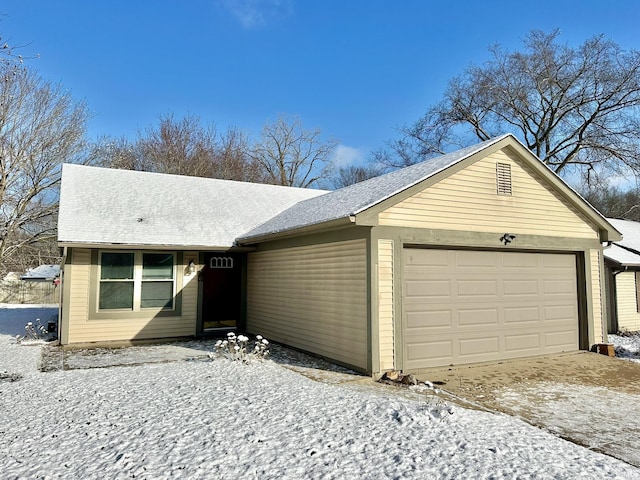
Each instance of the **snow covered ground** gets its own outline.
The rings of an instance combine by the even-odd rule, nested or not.
[[[11,330],[24,320],[17,309],[1,309],[0,314],[0,371],[7,371],[0,379],[0,470],[3,478],[327,478],[469,478],[478,479],[523,478],[609,478],[640,479],[640,470],[619,461],[565,441],[511,417],[458,408],[440,420],[430,391],[416,401],[397,394],[396,388],[364,388],[362,382],[333,384],[318,382],[271,361],[246,365],[223,360],[210,361],[202,359],[130,366],[38,372],[41,346],[16,345]]]
[[[615,335],[609,334],[608,337],[609,342],[614,344],[617,357],[640,363],[640,332],[631,333],[622,335]]]

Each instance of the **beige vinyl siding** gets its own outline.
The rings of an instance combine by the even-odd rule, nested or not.
[[[177,289],[182,285],[182,316],[154,317],[151,312],[148,318],[118,318],[118,314],[114,313],[112,318],[104,319],[90,319],[90,305],[91,283],[97,283],[97,274],[91,264],[91,249],[74,249],[72,255],[72,265],[65,274],[65,281],[70,283],[70,301],[66,306],[69,310],[68,343],[100,342],[188,336],[195,335],[196,331],[197,305],[197,274],[184,275],[184,265],[177,265]],[[184,255],[183,263],[195,258],[193,252]]]
[[[393,255],[394,245],[392,240],[378,240],[378,289],[379,341],[380,371],[390,370],[395,368],[394,355],[394,299],[393,276]]]
[[[556,193],[523,162],[507,152],[500,150],[455,173],[409,198],[379,213],[379,225],[502,233],[506,232],[526,234],[582,238],[598,238],[598,231]],[[511,164],[512,195],[498,195],[496,181],[496,162]]]
[[[248,257],[247,312],[247,330],[252,333],[261,334],[270,339],[364,369],[368,368],[366,243],[364,239],[354,240],[250,253]]]
[[[86,324],[89,312],[89,297],[90,283],[91,261],[91,250],[85,249],[73,249],[72,253],[71,268],[66,268],[64,281],[70,283],[70,290],[69,301],[66,307],[68,311],[69,324],[66,328],[69,343],[88,340],[74,340],[77,333],[77,329],[82,327]]]
[[[615,275],[618,316],[618,327],[620,330],[635,331],[640,331],[640,315],[637,310],[636,287],[636,272],[630,271],[621,273]]]
[[[595,343],[600,343],[604,341],[603,336],[603,315],[602,288],[600,274],[601,257],[600,250],[592,249],[590,251],[591,273],[592,296],[593,302],[593,323]]]

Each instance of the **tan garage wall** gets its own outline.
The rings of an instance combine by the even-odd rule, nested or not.
[[[640,313],[638,313],[636,294],[636,272],[629,271],[617,274],[614,278],[616,282],[617,307],[618,317],[618,327],[620,330],[635,331],[640,331]]]
[[[500,150],[455,173],[409,198],[379,213],[379,225],[502,233],[506,232],[537,235],[598,239],[598,232],[579,214],[519,159],[505,151]],[[498,195],[496,188],[496,162],[511,165],[512,195]]]
[[[198,282],[196,273],[183,277],[184,267],[191,258],[197,263],[197,253],[191,252],[185,253],[183,260],[184,265],[177,265],[177,289],[182,288],[182,307],[180,316],[155,317],[151,312],[147,318],[118,318],[118,313],[113,312],[113,318],[99,319],[91,319],[90,302],[91,282],[97,282],[96,268],[91,266],[91,249],[75,249],[71,250],[71,262],[64,267],[64,287],[68,294],[68,299],[63,302],[62,329],[63,343],[73,343],[96,342],[191,336],[196,334]]]
[[[393,283],[394,267],[393,257],[394,251],[394,244],[392,240],[378,240],[378,319],[379,341],[380,371],[390,370],[395,369],[394,350],[394,287]]]
[[[247,306],[247,330],[252,333],[264,335],[268,339],[318,354],[363,369],[368,369],[367,290],[366,240],[352,240],[250,253],[248,257]]]

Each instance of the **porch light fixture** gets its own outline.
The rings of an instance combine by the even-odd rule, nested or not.
[[[188,264],[188,270],[189,274],[194,274],[196,271],[196,265],[194,261],[192,260],[190,260]]]

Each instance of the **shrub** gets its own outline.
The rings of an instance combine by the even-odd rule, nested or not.
[[[215,345],[215,351],[208,354],[209,358],[222,357],[234,361],[240,361],[244,363],[249,363],[252,359],[260,360],[264,359],[269,353],[268,347],[269,342],[260,335],[255,336],[253,348],[249,348],[249,338],[243,334],[237,335],[231,331],[225,340],[218,340]]]
[[[43,326],[39,318],[35,319],[35,326],[33,322],[28,322],[25,327],[25,336],[19,336],[21,335],[16,336],[16,342],[21,343],[28,341],[48,340],[49,334],[46,327]]]

